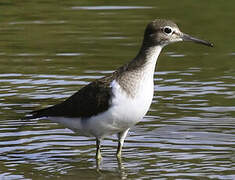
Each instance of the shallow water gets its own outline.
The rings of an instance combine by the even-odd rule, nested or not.
[[[164,1],[151,1],[143,2],[134,0],[113,2],[99,1],[43,1],[38,1],[0,2],[2,18],[0,25],[0,126],[0,179],[109,179],[154,179],[158,178],[167,179],[235,179],[235,82],[235,49],[233,28],[235,23],[229,20],[235,18],[234,9],[235,2],[230,1],[225,3],[218,0],[212,1],[201,1],[196,4],[189,1],[182,1],[176,4]],[[155,88],[154,99],[150,110],[144,119],[130,131],[124,145],[122,162],[118,162],[115,157],[117,141],[115,136],[104,139],[102,149],[103,159],[98,172],[95,158],[95,139],[76,135],[71,131],[55,123],[48,121],[36,120],[28,121],[19,119],[28,112],[60,102],[91,81],[109,74],[118,67],[132,59],[136,54],[140,45],[146,24],[157,17],[172,19],[178,23],[182,31],[213,42],[216,48],[210,48],[196,44],[184,43],[173,44],[163,50],[159,59],[155,75]]]

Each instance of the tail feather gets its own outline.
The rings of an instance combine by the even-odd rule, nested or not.
[[[44,117],[47,117],[51,115],[53,111],[54,107],[53,105],[52,107],[50,107],[34,111],[33,111],[26,115],[23,119],[27,120],[32,119],[36,119]]]

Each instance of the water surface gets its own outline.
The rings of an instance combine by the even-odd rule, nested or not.
[[[0,179],[110,179],[158,179],[235,179],[235,102],[235,49],[233,28],[234,8],[235,3],[231,1],[198,1],[194,3],[186,0],[176,3],[165,1],[120,1],[116,2],[100,1],[38,1],[7,1],[0,3],[2,20],[0,24],[0,110]],[[158,17],[172,19],[178,23],[182,31],[213,42],[216,48],[210,48],[196,44],[180,43],[171,45],[163,50],[159,59],[155,75],[155,90],[153,102],[150,110],[144,119],[130,131],[126,140],[123,155],[122,162],[118,162],[115,157],[117,142],[115,135],[104,140],[102,149],[103,159],[98,172],[95,158],[95,139],[76,135],[71,131],[55,123],[48,121],[36,120],[28,121],[20,119],[28,112],[60,102],[93,80],[107,75],[120,66],[133,58],[139,49],[144,29],[147,23]]]

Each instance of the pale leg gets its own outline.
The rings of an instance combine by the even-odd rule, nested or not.
[[[125,137],[126,137],[129,130],[129,129],[126,130],[119,133],[118,134],[118,143],[117,154],[116,154],[119,159],[121,157],[122,149],[124,143]]]
[[[100,139],[97,138],[96,141],[96,159],[99,160],[102,158],[101,154],[101,150]]]

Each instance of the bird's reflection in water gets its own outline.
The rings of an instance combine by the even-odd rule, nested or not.
[[[117,157],[117,165],[118,171],[114,171],[110,173],[116,173],[114,174],[118,173],[118,175],[120,178],[121,179],[127,179],[127,173],[123,164],[122,159],[121,157]],[[100,176],[101,177],[97,179],[103,178],[104,174],[106,177],[107,173],[107,170],[103,169],[102,168],[102,164],[105,163],[101,160],[103,159],[96,159],[96,170],[99,174]]]

